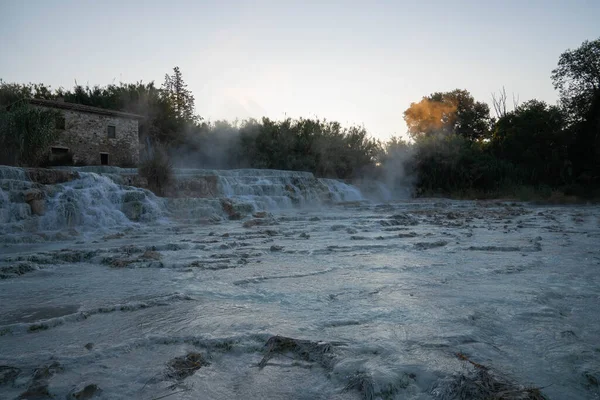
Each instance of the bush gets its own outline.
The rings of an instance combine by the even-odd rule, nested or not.
[[[0,164],[28,166],[32,167],[39,166],[44,160],[48,148],[57,138],[58,132],[55,128],[55,118],[59,115],[56,111],[36,109],[23,102],[13,104],[9,111],[0,111]]]
[[[160,148],[150,149],[146,155],[143,158],[139,166],[138,171],[139,175],[147,179],[149,189],[159,196],[164,196],[167,190],[171,184],[174,178],[173,167],[169,157],[164,149]]]

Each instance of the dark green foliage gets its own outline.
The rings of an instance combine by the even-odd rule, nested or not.
[[[147,179],[149,189],[160,196],[164,196],[166,192],[173,180],[173,167],[169,158],[165,150],[161,148],[156,148],[147,151],[140,164],[138,169],[140,176],[141,176]]]
[[[488,106],[473,100],[468,92],[460,90],[444,93],[435,93],[410,106],[403,114],[413,140],[411,157],[401,165],[404,170],[415,176],[418,192],[425,194],[443,193],[461,196],[476,193],[481,195],[508,194],[523,197],[519,193],[530,192],[550,196],[554,187],[567,195],[594,195],[600,185],[600,39],[592,42],[584,42],[577,50],[569,50],[561,55],[558,66],[552,73],[553,84],[560,92],[562,108],[532,99],[510,112],[503,109],[497,121],[490,119]],[[390,157],[383,157],[383,167],[390,166]]]
[[[555,88],[559,90],[561,102],[567,113],[570,133],[573,139],[570,149],[570,156],[573,162],[573,175],[578,183],[588,186],[600,186],[600,181],[600,38],[593,41],[584,41],[578,49],[568,50],[560,56],[557,68],[552,71],[552,77]]]
[[[341,128],[340,123],[309,119],[274,121],[264,117],[261,121],[251,120],[233,124],[223,121],[218,121],[213,124],[202,124],[190,132],[182,146],[174,150],[178,155],[176,161],[178,167],[227,168],[264,168],[288,170],[308,171],[320,176],[340,178],[350,178],[357,177],[373,166],[380,148],[378,143],[369,137],[365,129],[361,127]]]
[[[42,84],[26,84],[6,83],[0,80],[0,164],[33,166],[37,166],[45,160],[48,147],[56,138],[58,133],[55,129],[55,121],[59,114],[53,111],[38,109],[30,106],[22,100],[30,98],[52,99],[53,95],[49,87]]]
[[[596,187],[600,186],[600,91],[597,91],[593,98],[588,111],[585,115],[584,120],[571,128],[575,137],[571,152],[575,170],[575,175],[581,184],[592,185]]]
[[[46,99],[51,100],[56,98],[56,94],[52,92],[51,88],[42,84],[35,84],[31,83],[27,84],[9,83],[3,82],[0,78],[0,108],[5,109],[14,103],[27,98]]]
[[[567,50],[560,56],[557,68],[552,71],[552,78],[555,89],[559,90],[561,101],[568,111],[573,121],[582,121],[586,116],[590,109],[595,98],[600,90],[600,38],[593,41],[584,41],[579,48],[572,50]]]
[[[77,85],[71,90],[60,89],[53,92],[43,85],[2,84],[0,88],[0,99],[5,105],[24,98],[61,98],[69,102],[139,114],[145,117],[140,124],[140,137],[144,145],[163,147],[167,153],[173,153],[178,167],[234,168],[251,167],[309,171],[321,176],[344,178],[352,178],[373,169],[375,159],[380,150],[379,144],[371,138],[363,127],[342,128],[339,123],[310,119],[275,121],[265,118],[259,121],[251,120],[233,124],[223,121],[218,121],[212,124],[202,123],[200,117],[193,115],[194,99],[183,81],[181,71],[176,67],[172,76],[167,75],[162,88],[156,88],[153,83],[113,84],[102,87]]]
[[[176,167],[225,168],[263,168],[308,171],[318,176],[345,179],[371,178],[384,181],[392,191],[415,185],[418,193],[454,195],[463,197],[509,195],[527,199],[538,193],[550,196],[557,188],[567,195],[595,195],[600,187],[600,38],[561,55],[556,69],[552,71],[552,79],[561,99],[560,106],[553,106],[537,100],[529,101],[507,112],[504,91],[499,99],[494,98],[498,119],[491,118],[488,105],[478,101],[465,89],[434,93],[411,105],[403,114],[412,140],[407,142],[394,138],[384,145],[369,137],[363,126],[342,127],[339,123],[316,119],[255,120],[206,123],[194,113],[194,98],[184,82],[179,68],[175,67],[160,89],[151,82],[88,87],[77,85],[71,90],[53,90],[41,84],[8,84],[0,82],[0,106],[13,105],[9,114],[0,109],[1,163],[38,164],[42,153],[36,150],[47,146],[52,136],[45,125],[49,116],[19,108],[19,101],[24,98],[62,98],[66,101],[144,115],[140,128],[141,141],[149,148],[161,148],[143,159],[140,170],[156,193],[163,195],[171,178],[170,154]]]
[[[487,152],[484,145],[472,142],[459,135],[452,134],[448,135],[441,134],[436,136],[424,136],[417,139],[414,145],[414,155],[408,163],[408,171],[415,174],[419,193],[426,194],[436,193],[450,195],[459,194],[465,194],[473,190],[478,190],[484,192],[496,192],[502,187],[519,181],[520,169],[514,165],[494,157]]]
[[[8,110],[0,108],[0,164],[32,166],[37,166],[44,160],[50,144],[56,139],[58,132],[55,128],[55,123],[58,113],[54,111],[38,109],[23,102],[15,102]]]
[[[500,118],[496,124],[493,138],[490,144],[493,154],[499,159],[508,161],[520,167],[525,175],[523,177],[528,184],[535,184],[562,185],[570,182],[572,173],[571,163],[568,157],[569,135],[565,128],[565,116],[558,106],[550,106],[543,102],[535,100],[531,100],[518,107],[513,111]]]
[[[173,108],[177,117],[181,120],[186,121],[193,121],[197,118],[194,114],[194,97],[183,80],[182,74],[179,67],[173,67],[173,75],[165,74],[165,80],[162,87],[164,97],[169,101]]]

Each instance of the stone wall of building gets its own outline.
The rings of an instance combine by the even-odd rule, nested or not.
[[[107,165],[126,166],[137,166],[139,160],[140,146],[138,134],[138,123],[137,119],[114,116],[110,116],[71,110],[59,110],[65,118],[65,129],[60,132],[59,139],[52,146],[55,150],[66,149],[73,155],[74,164],[98,165],[102,164],[102,154],[107,154]],[[110,138],[108,132],[108,126],[115,126],[115,138]]]

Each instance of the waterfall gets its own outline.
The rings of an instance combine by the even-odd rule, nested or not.
[[[80,179],[60,185],[56,194],[47,200],[47,211],[39,220],[41,230],[49,230],[53,228],[64,228],[78,226],[83,226],[89,228],[105,228],[131,224],[133,222],[148,222],[156,220],[162,216],[164,207],[163,201],[147,190],[115,184],[110,178],[93,173],[82,173]]]
[[[140,222],[148,222],[155,221],[165,216],[165,200],[157,197],[151,192],[145,189],[117,184],[109,177],[90,172],[79,172],[78,179],[60,183],[50,182],[46,184],[30,181],[26,170],[19,168],[0,166],[0,235],[26,234],[35,232],[56,231],[72,228],[85,229],[96,229],[120,227]],[[37,213],[42,215],[35,215],[33,202],[38,202]]]
[[[192,223],[201,219],[219,220],[230,217],[232,211],[242,216],[258,211],[270,211],[300,207],[320,206],[333,203],[365,200],[358,188],[337,180],[316,178],[312,173],[307,172],[253,169],[221,170],[177,169],[172,190],[168,198],[159,198],[148,190],[130,185],[133,177],[137,177],[137,170],[112,167],[84,167],[58,168],[53,171],[37,170],[53,176],[70,173],[70,178],[57,181],[53,178],[49,182],[31,181],[27,170],[19,168],[0,166],[0,235],[18,232],[54,231],[72,228],[91,229],[113,228],[140,223],[150,223],[169,217],[183,219]],[[42,211],[32,212],[34,200],[43,203]],[[230,205],[227,211],[223,201]]]

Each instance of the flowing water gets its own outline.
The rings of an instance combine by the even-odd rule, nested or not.
[[[211,197],[162,199],[143,189],[121,185],[127,170],[81,170],[79,180],[41,187],[29,181],[22,170],[3,167],[0,171],[0,382],[0,398],[156,399],[165,396],[182,399],[437,399],[473,397],[465,388],[486,371],[512,384],[512,390],[537,387],[549,399],[600,399],[600,208],[596,206],[544,207],[518,203],[434,200],[411,200],[383,203],[363,200],[374,195],[338,181],[317,179],[306,173],[274,171],[178,171],[178,178],[201,182],[209,175],[216,183]],[[45,192],[45,215],[34,216],[22,193],[34,188]]]

